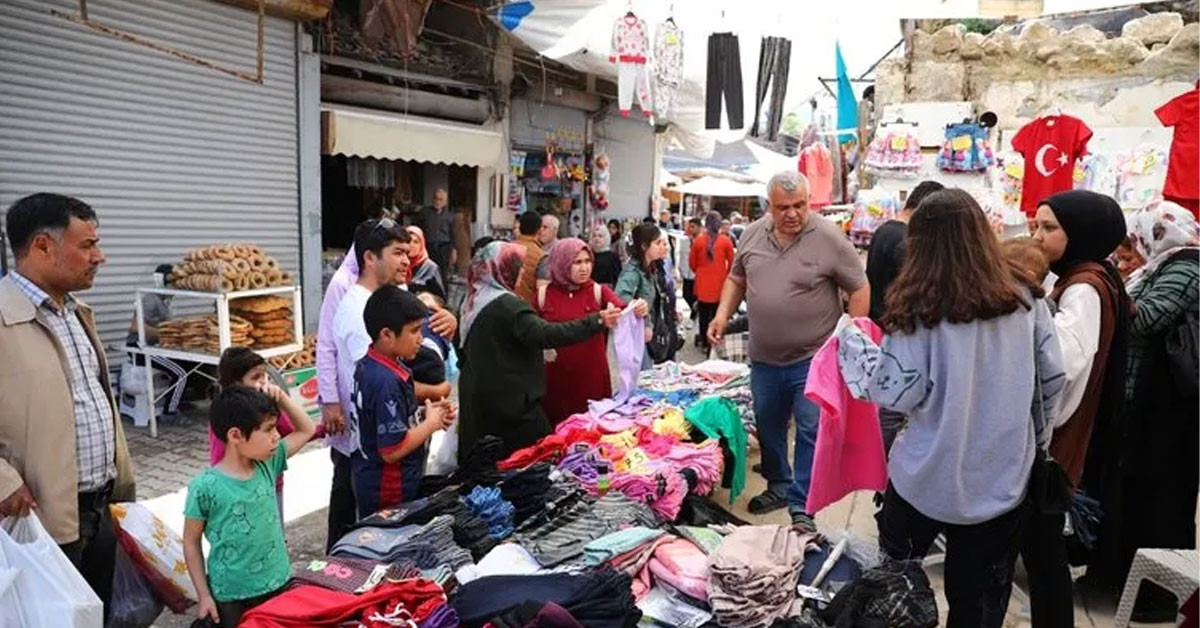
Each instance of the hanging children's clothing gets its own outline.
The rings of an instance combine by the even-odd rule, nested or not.
[[[942,171],[951,172],[984,172],[995,164],[995,158],[988,139],[988,129],[977,123],[948,124],[945,131],[945,141],[938,157],[937,164]]]
[[[854,398],[843,379],[838,363],[839,336],[835,335],[829,338],[812,360],[804,395],[820,407],[820,417],[812,467],[812,477],[804,511],[814,514],[856,490],[884,491],[887,486],[887,469],[877,405]],[[876,343],[882,342],[882,331],[870,318],[858,317],[853,322]]]
[[[650,52],[647,28],[644,21],[632,14],[628,14],[616,20],[612,35],[612,46],[609,61],[617,64],[618,76],[618,104],[622,116],[629,116],[635,95],[645,117],[651,117],[653,110],[647,65]]]
[[[1156,115],[1164,126],[1175,127],[1163,193],[1166,199],[1185,207],[1196,216],[1200,217],[1200,136],[1200,81],[1196,87],[1176,97],[1154,111]]]
[[[869,146],[865,162],[868,171],[879,176],[901,178],[915,178],[922,165],[919,141],[913,132],[913,126],[905,124],[883,126]]]
[[[1021,208],[1029,218],[1036,214],[1038,205],[1054,194],[1072,189],[1074,185],[1074,162],[1086,152],[1087,143],[1092,136],[1092,130],[1082,121],[1075,117],[1064,115],[1052,115],[1037,119],[1021,128],[1012,139],[1012,147],[1024,156],[1024,171]]]
[[[798,171],[808,179],[810,206],[814,209],[819,209],[831,204],[832,200],[833,176],[833,170],[832,154],[825,144],[818,141],[801,151],[798,161]]]
[[[654,55],[654,88],[653,93],[655,114],[662,119],[673,115],[676,104],[677,94],[683,78],[683,32],[675,23],[673,19],[669,19],[658,26],[655,34]]]
[[[785,38],[775,37],[764,37],[761,42],[759,69],[756,88],[755,105],[755,113],[750,135],[754,137],[766,136],[769,141],[777,140],[783,114],[783,103],[786,92],[790,65],[791,41]],[[768,119],[760,132],[760,117],[763,101],[766,96],[768,85],[771,89],[771,96],[768,105]]]
[[[721,125],[722,97],[727,111],[730,130],[744,128],[743,96],[739,42],[738,37],[730,32],[710,34],[708,45],[705,121],[707,129],[719,129]]]

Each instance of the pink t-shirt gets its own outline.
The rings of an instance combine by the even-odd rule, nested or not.
[[[820,417],[809,491],[805,511],[814,514],[856,490],[885,490],[887,485],[886,459],[878,416],[878,406],[852,397],[842,377],[838,363],[838,340],[835,334],[824,344],[811,361],[804,395],[820,407]],[[855,324],[879,344],[882,337],[882,330],[867,317],[855,318]]]
[[[210,465],[215,465],[223,459],[226,447],[224,442],[217,438],[210,425],[208,431],[208,435],[210,447]],[[286,436],[294,431],[294,427],[286,413],[280,412],[277,422],[277,428],[281,437]],[[277,480],[276,487],[277,491],[281,491],[283,483],[283,476],[281,473]]]

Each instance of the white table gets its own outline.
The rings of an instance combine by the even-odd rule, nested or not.
[[[136,292],[135,309],[139,346],[127,348],[129,352],[143,355],[146,372],[148,413],[151,435],[157,437],[157,419],[156,404],[159,398],[169,393],[170,389],[159,395],[154,394],[153,371],[150,358],[156,356],[164,358],[195,363],[194,367],[187,371],[188,376],[199,371],[202,365],[218,365],[221,352],[231,346],[230,311],[230,302],[242,298],[273,295],[292,298],[293,319],[293,343],[255,351],[265,359],[296,352],[303,349],[303,329],[301,291],[300,286],[281,286],[244,291],[223,293],[205,292],[164,288],[141,288]],[[190,300],[211,300],[216,304],[218,329],[218,355],[147,345],[143,306],[143,295],[152,294]],[[185,385],[188,377],[184,377],[177,385]]]

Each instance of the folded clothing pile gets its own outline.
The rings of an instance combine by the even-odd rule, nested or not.
[[[362,593],[370,590],[384,581],[397,581],[420,577],[421,571],[416,564],[409,561],[402,561],[391,563],[382,563],[362,558],[327,556],[323,558],[294,563],[292,570],[294,583],[314,585],[327,589],[347,593]]]
[[[253,329],[249,332],[256,348],[266,348],[292,343],[295,338],[294,328],[293,299],[269,295],[263,296],[242,298],[230,301],[230,310],[252,324]]]
[[[437,493],[449,487],[457,487],[460,494],[467,495],[477,486],[495,486],[503,480],[497,468],[497,461],[502,457],[503,443],[499,438],[490,435],[478,440],[465,457],[460,458],[459,467],[452,475],[446,476],[427,475],[422,478],[418,493],[425,496]]]
[[[727,537],[708,559],[710,575],[707,588],[708,600],[718,623],[725,628],[766,628],[788,612],[796,596],[795,586],[802,566],[806,547],[816,537],[801,534],[789,526],[750,526],[737,529]]]
[[[584,499],[552,516],[535,518],[518,528],[516,539],[545,567],[553,567],[582,555],[588,542],[618,531],[628,526],[658,527],[658,522],[654,514],[646,505],[634,502],[618,492],[610,492],[594,502]]]
[[[281,268],[277,261],[255,244],[227,244],[204,247],[186,252],[181,263],[173,268],[170,281],[174,286],[190,290],[213,292],[230,292],[293,285],[293,276]]]
[[[596,571],[578,575],[558,574],[523,576],[492,576],[481,578],[459,588],[451,601],[464,627],[478,628],[501,617],[502,625],[527,625],[513,623],[513,618],[505,616],[518,610],[529,601],[535,601],[539,604],[554,603],[566,611],[578,623],[589,628],[631,628],[636,625],[641,616],[632,596],[630,577],[606,567]]]
[[[242,628],[304,628],[325,627],[334,628],[345,624],[368,626],[410,626],[415,623],[421,625],[446,603],[445,593],[437,583],[422,579],[410,579],[395,583],[384,583],[368,593],[357,595],[328,590],[317,586],[303,585],[289,589],[247,612],[238,625]]]
[[[513,516],[514,508],[512,504],[504,500],[499,488],[476,486],[465,499],[467,504],[475,515],[487,523],[490,536],[495,539],[504,539],[512,534],[514,526]]]
[[[544,509],[547,503],[546,496],[552,485],[550,478],[552,467],[545,463],[539,463],[510,475],[500,486],[502,497],[514,507],[513,519],[515,524],[519,525],[536,515]]]
[[[455,543],[453,532],[454,517],[441,515],[433,518],[426,526],[408,525],[397,527],[362,527],[349,532],[334,545],[332,555],[362,558],[383,562],[395,562],[405,559],[410,560],[422,569],[430,569],[445,565],[455,569],[473,562],[471,554]]]
[[[488,524],[472,512],[470,508],[458,495],[454,489],[446,489],[432,496],[404,503],[394,508],[382,510],[355,523],[352,529],[369,528],[394,528],[403,526],[426,525],[438,517],[447,517],[452,520],[451,527],[454,542],[459,546],[469,551],[474,558],[483,557],[497,542],[490,536]]]

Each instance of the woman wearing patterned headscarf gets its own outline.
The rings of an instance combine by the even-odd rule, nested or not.
[[[541,406],[546,387],[543,351],[579,343],[615,325],[621,311],[614,308],[592,313],[571,322],[551,323],[540,318],[528,304],[513,292],[522,271],[525,249],[521,245],[497,241],[487,245],[477,253],[468,270],[469,292],[463,308],[459,344],[460,383],[459,461],[463,461],[477,441],[488,435],[498,436],[503,442],[501,455],[506,457],[514,451],[532,444],[552,431]]]
[[[692,244],[688,262],[695,274],[694,287],[694,294],[699,312],[699,330],[706,330],[714,317],[719,305],[722,289],[732,267],[734,258],[734,247],[732,239],[721,231],[723,222],[720,214],[711,210],[705,217],[705,232],[698,236]],[[696,335],[698,343],[707,348],[707,340],[701,332]]]
[[[604,310],[610,306],[623,311],[626,305],[609,287],[592,281],[594,257],[586,244],[581,239],[569,238],[558,241],[549,256],[548,267],[551,283],[539,290],[536,308],[545,320],[554,323],[575,321]],[[542,404],[550,424],[554,426],[574,414],[588,410],[588,401],[606,399],[613,396],[606,349],[606,334],[596,334],[581,342],[559,348],[546,358],[546,393]],[[639,312],[644,318],[648,309],[644,302],[638,302]]]
[[[446,295],[439,268],[429,255],[425,238],[422,228],[415,226],[408,226],[407,230],[411,237],[408,256],[410,260],[407,285],[410,291],[415,293],[426,292],[433,294],[444,300]]]
[[[1097,560],[1088,568],[1089,578],[1096,572],[1113,590],[1119,590],[1138,547],[1195,548],[1195,519],[1200,461],[1197,409],[1198,405],[1195,344],[1200,313],[1200,259],[1197,222],[1190,212],[1171,202],[1161,202],[1139,211],[1129,217],[1130,240],[1147,263],[1130,277],[1127,288],[1134,303],[1124,390],[1125,409],[1109,487],[1116,497],[1107,501]],[[1160,601],[1142,594],[1141,601],[1150,603],[1148,610],[1162,609],[1164,618],[1172,601],[1165,594]]]

